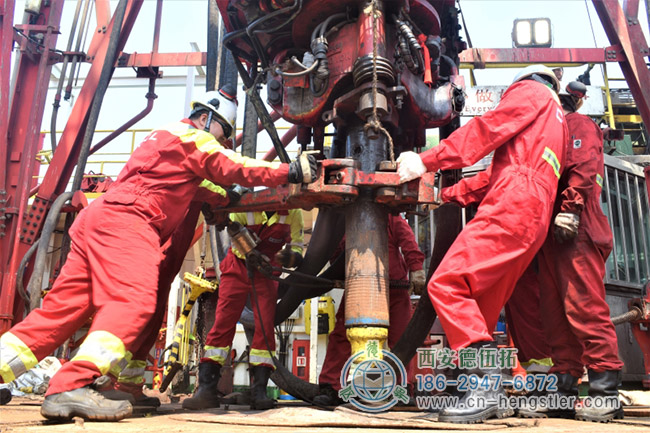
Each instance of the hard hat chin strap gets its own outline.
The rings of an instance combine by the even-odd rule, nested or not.
[[[210,127],[212,119],[213,114],[212,111],[208,111],[208,115],[206,123],[204,129],[204,131],[210,133]]]

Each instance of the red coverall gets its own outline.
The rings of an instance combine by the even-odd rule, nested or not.
[[[480,117],[476,117],[445,139],[436,147],[421,154],[422,161],[430,172],[440,169],[456,169],[472,165],[494,149],[492,168],[486,193],[473,220],[466,225],[451,247],[428,283],[428,293],[448,338],[452,350],[456,350],[477,342],[490,341],[501,309],[511,295],[517,281],[531,261],[543,242],[549,226],[560,173],[566,150],[567,132],[563,112],[556,94],[545,85],[526,79],[510,86],[496,108]]]
[[[219,294],[214,323],[206,338],[204,356],[200,362],[213,362],[223,365],[229,355],[237,324],[252,288],[244,256],[233,247],[220,265],[221,275]],[[261,241],[255,249],[270,258],[274,266],[279,266],[274,261],[274,256],[286,244],[291,243],[294,251],[302,253],[303,235],[303,221],[301,209],[295,209],[287,211],[277,211],[270,217],[264,212],[232,213],[230,219],[246,226],[248,230],[257,234]],[[277,299],[277,282],[269,279],[256,270],[254,274],[254,284],[259,306],[259,311],[252,295],[255,324],[255,331],[249,355],[249,364],[254,366],[261,365],[275,368],[272,358],[275,350],[274,318]]]
[[[93,202],[80,213],[70,230],[71,248],[67,261],[49,294],[44,299],[42,308],[35,310],[0,338],[0,376],[6,382],[23,373],[59,346],[95,312],[89,334],[72,360],[64,365],[50,381],[48,395],[76,389],[88,385],[101,374],[106,374],[115,363],[128,361],[142,329],[148,324],[155,311],[162,246],[183,219],[200,183],[206,178],[220,184],[262,185],[275,186],[287,182],[289,164],[271,164],[244,158],[222,147],[211,134],[198,129],[190,120],[185,119],[150,134],[133,154],[107,193]]]
[[[509,332],[512,337],[514,345],[518,350],[518,358],[520,362],[545,361],[550,357],[550,348],[547,342],[542,322],[540,310],[540,290],[536,260],[526,270],[517,282],[512,294],[505,306]],[[464,178],[459,182],[441,191],[441,196],[444,202],[454,202],[463,207],[480,203],[488,189],[492,168],[491,164],[486,171],[480,172],[475,176]]]
[[[423,269],[423,263],[425,256],[420,250],[416,241],[413,231],[405,219],[398,215],[389,215],[388,222],[389,279],[408,282],[409,278],[409,271],[415,271]],[[345,303],[343,297],[336,315],[336,325],[328,340],[328,348],[319,379],[320,384],[329,384],[336,390],[340,390],[340,374],[345,363],[351,355],[351,346],[346,336],[345,325]],[[406,328],[411,317],[411,303],[408,289],[402,288],[394,288],[389,289],[390,307],[390,324],[388,336],[388,345],[392,348],[397,342]]]
[[[586,116],[576,113],[570,113],[566,117],[571,136],[567,152],[567,167],[560,182],[560,191],[555,208],[555,212],[570,212],[580,216],[578,235],[574,240],[560,243],[555,240],[551,229],[540,252],[540,282],[545,291],[541,299],[542,315],[551,347],[554,365],[550,372],[567,373],[579,378],[583,373],[583,366],[598,372],[621,369],[623,365],[619,359],[616,333],[605,298],[604,276],[606,259],[612,250],[612,235],[608,221],[602,211],[599,200],[603,179],[601,174],[604,170],[602,133],[596,124]]]
[[[127,391],[140,391],[144,380],[144,375],[147,363],[147,358],[158,337],[167,309],[167,302],[172,283],[180,270],[195,233],[197,222],[204,202],[210,203],[211,208],[224,207],[229,204],[229,199],[224,189],[205,180],[200,185],[198,192],[190,206],[182,223],[176,229],[163,247],[164,258],[160,264],[156,309],[154,315],[149,323],[142,331],[135,345],[139,349],[134,349],[132,358],[121,372],[112,372],[117,377],[119,373],[118,388]]]

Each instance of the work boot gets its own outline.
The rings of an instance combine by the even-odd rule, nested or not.
[[[540,392],[534,392],[527,396],[530,401],[518,408],[518,416],[524,418],[566,418],[573,419],[575,416],[575,410],[574,406],[578,396],[578,382],[579,378],[565,373],[554,373],[557,378],[557,391],[549,392],[544,391]]]
[[[341,405],[345,403],[338,395],[338,391],[333,388],[331,384],[327,383],[320,383],[319,386],[319,392],[321,393],[313,398],[312,402],[315,406],[322,407],[328,407]]]
[[[501,374],[500,369],[496,368],[476,368],[466,369],[467,376],[477,375],[479,386],[474,390],[469,390],[459,399],[457,407],[445,408],[439,412],[438,420],[442,422],[461,423],[479,423],[491,418],[505,418],[514,414],[514,410],[502,404],[507,400],[505,392],[499,380]],[[486,342],[473,343],[469,347],[479,350],[482,349],[497,349],[496,343],[492,341]]]
[[[268,381],[273,368],[259,365],[250,367],[251,397],[250,408],[254,410],[265,410],[273,408],[275,405],[275,400],[268,398],[266,393]]]
[[[135,404],[135,400],[134,396],[126,392],[117,389],[117,378],[111,374],[108,374],[97,377],[91,386],[94,390],[98,391],[103,397],[110,400],[123,401],[127,401],[133,405]]]
[[[184,400],[181,406],[185,409],[196,410],[219,407],[219,396],[217,388],[220,377],[220,373],[221,365],[216,363],[206,361],[199,363],[198,388],[193,396]]]
[[[621,377],[621,370],[612,370],[600,372],[588,369],[589,386],[588,397],[580,401],[576,408],[576,414],[575,418],[582,421],[603,422],[608,422],[614,419],[623,419],[624,412],[618,397],[618,387]]]
[[[118,421],[132,414],[132,405],[127,401],[116,401],[105,398],[101,394],[90,387],[83,387],[73,390],[49,395],[45,399],[41,408],[41,414],[46,418],[56,420],[69,420],[76,416],[89,420],[104,421]]]
[[[159,407],[161,404],[160,400],[156,397],[147,396],[143,391],[143,385],[134,383],[126,382],[120,382],[118,381],[115,386],[115,390],[123,393],[128,395],[132,397],[134,401],[130,402],[135,406],[139,406],[155,408]]]

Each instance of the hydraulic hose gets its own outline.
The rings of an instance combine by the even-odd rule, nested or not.
[[[25,291],[25,289],[23,285],[25,268],[26,268],[27,264],[38,247],[40,239],[37,239],[31,246],[21,260],[18,270],[17,274],[16,283],[16,290],[19,294],[25,303],[26,310],[29,311],[30,305],[30,298],[29,293]]]
[[[38,245],[37,254],[35,259],[33,271],[28,286],[28,291],[30,299],[30,311],[38,307],[42,285],[47,254],[47,250],[49,246],[49,240],[57,224],[59,215],[64,203],[72,198],[74,192],[65,192],[58,196],[51,207],[45,220]]]

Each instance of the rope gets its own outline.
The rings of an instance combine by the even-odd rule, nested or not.
[[[377,0],[372,0],[371,4],[372,8],[373,26],[373,69],[372,92],[372,113],[367,122],[364,126],[364,130],[367,134],[370,129],[383,133],[387,138],[389,146],[389,154],[391,162],[395,163],[394,146],[392,138],[387,130],[382,126],[377,114],[377,106],[376,102],[377,94],[377,85],[378,81],[377,72],[377,47],[378,43],[377,18],[377,7],[376,9]]]

